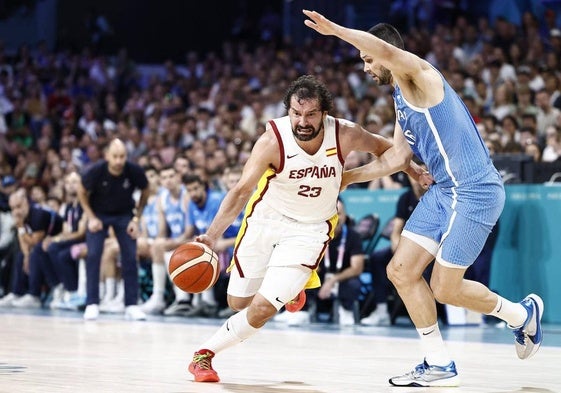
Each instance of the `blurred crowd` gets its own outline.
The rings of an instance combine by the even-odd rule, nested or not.
[[[86,47],[79,54],[66,51],[51,52],[43,42],[36,47],[22,46],[14,56],[9,56],[0,44],[0,175],[16,181],[28,189],[38,186],[37,196],[64,199],[62,177],[73,170],[81,170],[101,158],[101,149],[108,139],[116,136],[126,140],[129,158],[142,164],[148,162],[157,168],[172,163],[177,156],[186,157],[189,168],[213,184],[228,165],[245,162],[254,141],[261,134],[268,119],[284,115],[282,95],[288,83],[301,74],[319,75],[328,85],[335,97],[335,115],[356,121],[372,132],[391,137],[393,130],[393,108],[389,90],[377,86],[362,72],[358,55],[354,50],[334,39],[319,37],[300,46],[282,45],[271,42],[251,46],[243,43],[225,43],[220,53],[187,53],[183,63],[164,62],[159,73],[142,73],[124,48],[113,56],[96,56]],[[500,17],[491,23],[483,17],[472,24],[460,15],[451,27],[437,25],[433,31],[411,29],[404,37],[408,49],[427,59],[444,74],[464,99],[491,152],[527,153],[539,161],[555,161],[561,152],[561,65],[561,31],[557,26],[545,31],[532,14],[525,13],[522,25],[517,26]],[[358,157],[353,164],[359,164],[370,158]]]

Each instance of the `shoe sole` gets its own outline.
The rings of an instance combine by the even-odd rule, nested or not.
[[[533,300],[535,314],[532,322],[529,323],[529,326],[533,325],[531,330],[534,330],[534,334],[526,333],[528,336],[527,340],[529,344],[526,345],[526,350],[522,354],[518,354],[520,359],[524,360],[530,358],[537,352],[540,347],[543,340],[542,330],[541,325],[541,319],[543,315],[544,308],[544,304],[542,298],[535,294],[531,294],[526,297]],[[530,336],[534,338],[536,341],[535,343],[530,337]]]
[[[126,314],[125,318],[126,320],[131,321],[146,321],[146,317],[139,318],[135,318],[131,316],[127,316]]]
[[[216,373],[203,376],[197,375],[194,369],[194,366],[192,362],[188,367],[188,371],[194,376],[194,381],[197,382],[211,382],[213,383],[220,382],[220,379]]]
[[[444,379],[441,379],[429,382],[425,381],[413,382],[408,383],[410,384],[400,384],[392,382],[392,379],[389,380],[389,383],[394,386],[403,387],[456,387],[460,386],[460,378],[456,374],[456,376]]]

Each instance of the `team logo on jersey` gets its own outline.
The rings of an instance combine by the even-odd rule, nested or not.
[[[400,121],[404,121],[406,120],[406,116],[404,112],[400,110],[398,110],[397,113],[397,120]]]
[[[124,189],[128,189],[130,187],[130,183],[129,179],[125,179],[123,183],[123,187]]]
[[[414,135],[411,131],[407,129],[403,133],[407,141],[410,145],[415,145],[415,143],[416,139]]]
[[[326,149],[326,155],[327,157],[337,154],[337,148],[335,147],[330,148]]]

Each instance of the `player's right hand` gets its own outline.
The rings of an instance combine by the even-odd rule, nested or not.
[[[194,241],[197,242],[206,244],[209,248],[214,249],[214,247],[216,240],[211,237],[205,233],[206,234],[199,235],[194,238]]]

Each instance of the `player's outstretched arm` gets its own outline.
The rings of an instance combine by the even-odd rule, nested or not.
[[[411,78],[427,67],[422,59],[411,53],[396,47],[382,40],[367,32],[349,28],[339,25],[331,21],[316,11],[303,10],[303,12],[309,19],[304,21],[305,25],[323,35],[333,35],[349,43],[354,46],[362,52],[374,58],[378,61],[385,67],[391,70],[395,77],[404,77],[407,75]]]

